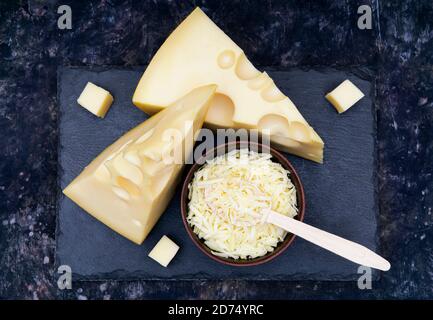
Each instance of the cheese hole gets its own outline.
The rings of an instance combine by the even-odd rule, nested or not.
[[[143,179],[143,175],[140,169],[136,166],[132,164],[128,161],[124,159],[122,155],[120,155],[113,159],[113,165],[116,170],[120,176],[122,176],[131,181],[135,184],[137,184],[137,185],[141,183]]]
[[[297,141],[304,142],[310,142],[311,140],[310,131],[311,131],[309,127],[302,123],[297,121],[294,121],[290,123],[288,136],[293,139]]]
[[[149,138],[151,137],[154,132],[154,128],[151,129],[143,134],[142,136],[138,138],[135,142],[137,144],[139,144],[145,141]]]
[[[211,101],[206,117],[206,122],[210,122],[220,126],[230,127],[233,126],[233,120],[232,122],[235,107],[233,102],[229,96],[220,93],[216,93]]]
[[[266,72],[264,72],[257,77],[248,81],[248,87],[253,90],[259,90],[261,89],[271,81],[270,77],[269,76]]]
[[[259,120],[258,125],[259,129],[262,130],[269,130],[270,135],[283,136],[288,136],[289,132],[289,124],[287,120],[282,116],[274,114],[269,114],[264,116]]]
[[[150,159],[156,162],[157,162],[161,161],[162,157],[162,155],[160,151],[158,150],[153,150],[149,148],[151,150],[143,150],[141,153],[141,155]]]
[[[273,81],[267,86],[267,87],[262,90],[261,95],[263,99],[269,102],[277,102],[282,100],[286,98],[286,97],[279,89],[275,84]]]
[[[141,160],[139,156],[138,157],[138,152],[135,150],[131,150],[133,151],[128,151],[124,153],[124,159],[131,163],[132,164],[139,167],[140,165],[141,167]]]
[[[101,163],[99,167],[95,170],[95,175],[98,180],[105,181],[110,181],[111,177],[111,173],[110,172],[107,168],[104,163]]]
[[[217,59],[218,65],[223,69],[227,69],[233,66],[235,62],[235,53],[231,50],[226,50],[219,54],[218,58]]]
[[[235,72],[238,77],[243,80],[249,80],[257,77],[261,74],[260,73],[247,58],[243,52],[239,57],[237,61]]]
[[[127,191],[129,195],[137,196],[140,194],[140,190],[139,187],[130,180],[124,177],[120,176],[118,176],[116,180],[117,184],[123,189]]]
[[[113,186],[112,189],[115,194],[122,199],[127,200],[129,200],[129,195],[127,191],[121,188]]]
[[[141,167],[146,176],[154,176],[158,174],[165,166],[165,164],[161,161],[155,161],[149,158],[145,157],[142,160],[142,165]]]

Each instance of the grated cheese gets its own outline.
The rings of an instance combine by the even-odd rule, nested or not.
[[[287,216],[294,217],[297,213],[296,189],[289,177],[289,171],[285,170],[280,164],[272,161],[269,153],[259,153],[245,149],[231,151],[226,154],[210,160],[198,170],[189,186],[189,209],[187,220],[193,230],[217,256],[236,259],[246,259],[260,257],[273,250],[280,241],[284,240],[286,233],[283,229],[271,224],[261,222],[262,213],[264,209],[269,208]]]

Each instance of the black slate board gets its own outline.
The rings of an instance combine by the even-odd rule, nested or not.
[[[276,83],[294,102],[304,116],[326,142],[325,163],[321,165],[288,155],[303,181],[307,199],[306,222],[362,244],[374,250],[376,246],[375,163],[375,119],[370,95],[371,83],[347,72],[328,69],[317,71],[294,70],[282,72],[268,70]],[[56,264],[71,266],[75,279],[242,279],[279,280],[353,280],[358,278],[358,266],[298,238],[284,254],[269,263],[260,266],[243,268],[225,266],[213,261],[201,253],[189,239],[180,220],[179,188],[165,213],[144,243],[138,246],[120,236],[86,213],[59,192]],[[62,190],[98,154],[125,132],[143,121],[148,116],[132,105],[131,99],[143,69],[101,69],[63,68],[58,71],[58,98],[60,110],[59,183]],[[76,100],[88,80],[109,90],[116,99],[104,120],[99,119],[77,105]],[[347,78],[354,82],[366,95],[355,107],[340,116],[323,96]],[[164,233],[180,245],[181,249],[168,268],[162,267],[146,256]]]

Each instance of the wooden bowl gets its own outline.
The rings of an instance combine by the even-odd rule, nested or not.
[[[274,251],[270,252],[263,256],[252,259],[237,259],[220,257],[212,254],[211,249],[205,245],[204,241],[196,235],[187,221],[189,185],[193,178],[195,173],[205,162],[205,161],[226,153],[234,149],[242,149],[247,147],[257,152],[269,152],[272,156],[271,160],[280,163],[284,168],[290,172],[290,177],[297,191],[297,206],[299,211],[295,219],[303,221],[305,212],[305,199],[303,187],[299,177],[292,165],[283,155],[274,149],[259,143],[247,142],[231,142],[216,147],[212,149],[199,159],[190,167],[183,184],[181,196],[181,209],[182,219],[187,232],[194,243],[203,253],[212,259],[226,265],[235,266],[255,266],[269,261],[275,258],[285,251],[294,240],[295,235],[288,233],[283,241],[278,244]]]

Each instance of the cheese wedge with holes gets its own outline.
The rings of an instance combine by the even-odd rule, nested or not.
[[[248,59],[240,47],[235,44],[229,37],[197,7],[172,33],[158,51],[145,71],[137,87],[133,97],[133,103],[145,112],[152,114],[159,111],[181,96],[185,92],[199,86],[211,83],[218,84],[217,92],[212,100],[205,121],[208,126],[215,128],[236,128],[257,129],[264,133],[270,133],[273,144],[281,150],[318,162],[322,162],[324,144],[321,138],[307,122],[290,99],[281,92],[267,73],[258,71]]]
[[[63,190],[64,194],[86,211],[109,227],[137,244],[141,244],[162,214],[173,195],[184,161],[192,153],[193,144],[203,124],[208,107],[216,89],[216,85],[209,85],[195,89],[163,110],[128,132],[106,149],[96,158]]]

